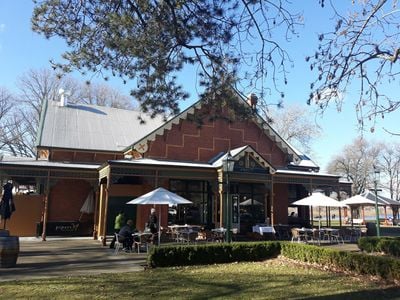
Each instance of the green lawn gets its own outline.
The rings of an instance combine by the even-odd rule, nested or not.
[[[263,262],[223,264],[219,265],[154,269],[141,272],[75,277],[67,277],[26,281],[0,283],[0,299],[14,299],[18,298],[31,299],[133,299],[208,299],[212,298],[237,299],[378,299],[391,299],[400,298],[400,288],[379,285],[361,277],[350,277],[290,263],[281,259],[276,259]]]

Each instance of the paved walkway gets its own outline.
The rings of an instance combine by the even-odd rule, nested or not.
[[[121,252],[117,255],[113,255],[113,250],[102,246],[100,241],[95,240],[88,238],[75,238],[61,239],[51,238],[44,242],[40,239],[32,238],[20,238],[20,253],[15,268],[0,268],[0,281],[19,280],[41,278],[47,278],[57,276],[72,276],[119,272],[127,272],[140,271],[144,269],[146,254],[129,253]]]

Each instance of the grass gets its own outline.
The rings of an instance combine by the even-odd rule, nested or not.
[[[383,286],[378,283],[359,276],[355,277],[325,271],[298,264],[280,258],[262,262],[225,264],[206,266],[150,269],[142,272],[111,274],[106,274],[95,276],[65,277],[0,283],[0,299],[112,299],[147,299],[151,298],[162,299],[288,299],[387,299],[400,298],[400,288],[392,286]]]

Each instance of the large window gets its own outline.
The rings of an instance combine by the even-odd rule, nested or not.
[[[175,193],[193,202],[193,204],[187,205],[180,205],[177,207],[171,207],[169,211],[169,223],[182,224],[211,224],[212,213],[211,196],[209,192],[210,189],[207,181],[198,181],[180,180],[170,179],[170,190]]]
[[[263,184],[259,184],[239,183],[238,184],[232,183],[231,186],[231,193],[235,194],[239,197],[240,205],[239,203],[240,211],[240,223],[250,223],[248,224],[265,223],[265,188]]]

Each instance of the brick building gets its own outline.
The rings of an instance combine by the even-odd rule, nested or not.
[[[11,158],[4,157],[0,162],[1,181],[12,180],[17,188],[15,198],[17,210],[8,223],[12,234],[23,236],[42,235],[44,239],[49,235],[91,234],[105,242],[106,235],[112,233],[113,221],[118,211],[123,210],[128,218],[135,219],[137,229],[143,229],[151,206],[126,205],[128,201],[158,187],[164,187],[192,201],[193,205],[173,207],[161,206],[162,227],[170,223],[184,223],[215,227],[224,225],[228,195],[230,201],[233,224],[243,233],[251,230],[251,226],[258,223],[288,224],[288,207],[293,202],[308,195],[312,190],[319,189],[329,193],[333,191],[348,190],[350,186],[341,184],[338,176],[320,173],[317,165],[305,155],[292,147],[264,120],[255,113],[253,118],[245,121],[235,121],[231,111],[225,107],[220,114],[230,117],[205,120],[200,127],[192,118],[205,110],[201,102],[196,103],[178,115],[166,121],[161,118],[150,119],[138,112],[90,105],[78,105],[50,100],[43,109],[37,140],[37,157],[33,159]],[[231,172],[224,171],[223,164],[229,152],[235,165]],[[298,208],[299,218],[308,219],[308,209]],[[239,98],[240,105],[250,105]]]

